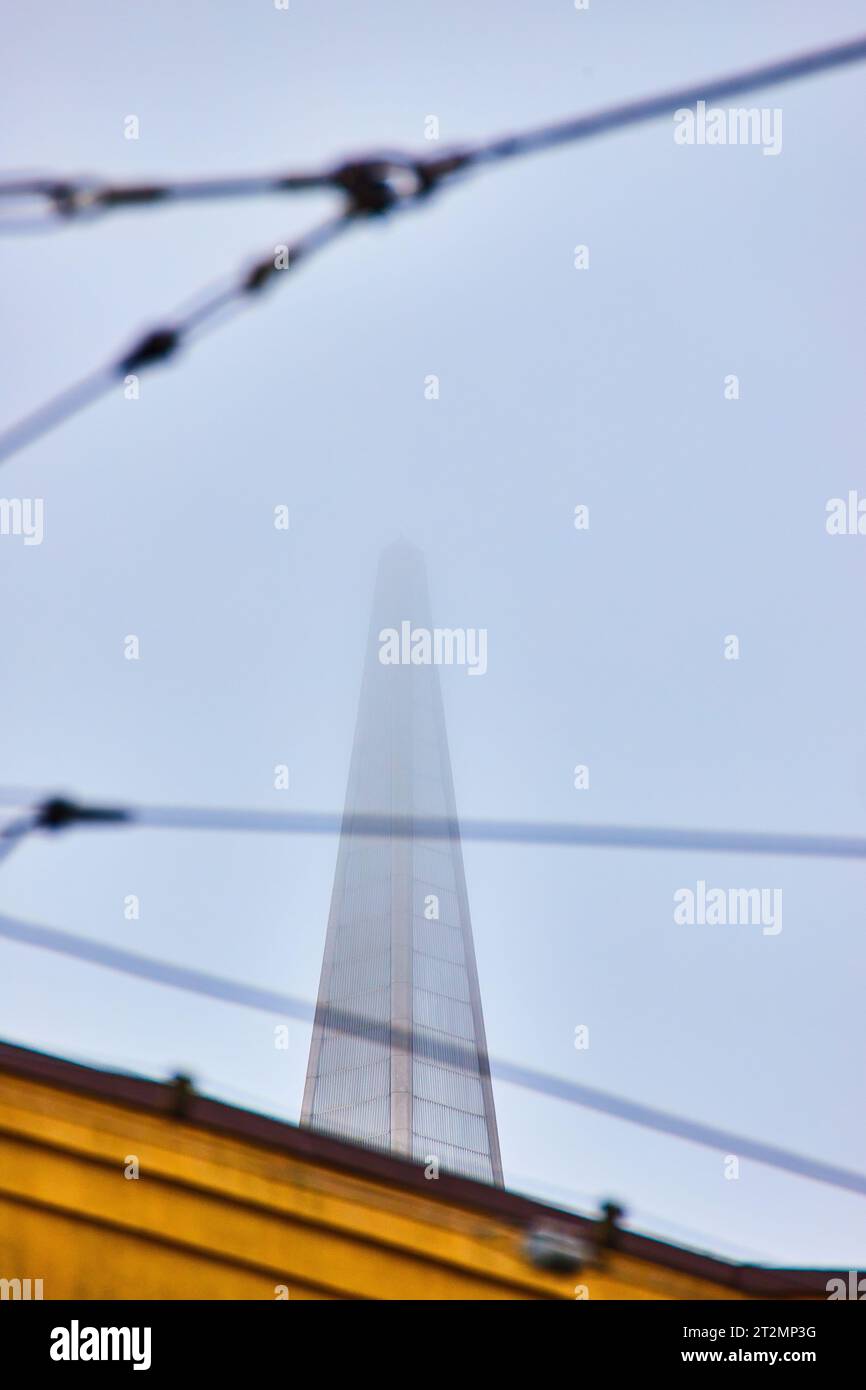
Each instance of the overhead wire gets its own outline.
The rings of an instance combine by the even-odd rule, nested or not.
[[[143,207],[181,202],[312,191],[346,190],[348,169],[377,165],[412,170],[426,167],[436,179],[480,165],[504,161],[649,120],[678,108],[691,108],[701,101],[708,103],[849,65],[866,59],[866,35],[827,46],[612,106],[594,112],[457,147],[435,160],[415,158],[403,152],[378,153],[320,170],[217,176],[194,179],[126,184],[45,174],[32,177],[0,180],[0,229],[5,211],[9,226],[15,227],[15,200],[41,199],[54,220],[66,222],[121,208]]]
[[[175,200],[321,189],[339,190],[347,199],[341,213],[294,243],[287,266],[278,266],[274,254],[258,261],[237,280],[218,307],[241,300],[274,281],[275,272],[306,258],[362,217],[377,216],[419,205],[439,186],[480,168],[640,123],[677,110],[836,69],[866,59],[866,35],[846,41],[583,115],[459,148],[433,158],[399,154],[379,154],[345,162],[320,171],[272,176],[229,177],[160,184],[118,186],[46,176],[33,180],[13,180],[0,187],[0,210],[15,206],[15,199],[42,198],[59,218],[68,220],[114,207],[165,203]],[[119,378],[172,359],[195,325],[178,317],[150,330],[133,346],[0,433],[0,463],[106,393]]]
[[[321,223],[289,244],[278,254],[271,253],[245,268],[236,279],[198,296],[190,309],[176,314],[162,325],[145,333],[133,346],[39,407],[0,435],[0,462],[42,436],[108,392],[128,377],[172,357],[193,338],[215,324],[218,317],[257,294],[280,269],[290,270],[323,248],[348,226],[350,217],[344,212]]]
[[[4,861],[24,839],[29,834],[35,829],[38,821],[38,814],[28,814],[10,821],[0,831],[0,864]]]
[[[17,943],[51,951],[133,977],[211,999],[310,1024],[317,1017],[331,1031],[412,1049],[414,1055],[460,1069],[474,1064],[476,1051],[450,1038],[428,1035],[426,1031],[395,1028],[331,1004],[316,1006],[300,998],[138,954],[60,930],[0,915],[0,936]],[[606,1091],[493,1056],[488,1060],[493,1079],[569,1104],[599,1112],[634,1125],[860,1195],[866,1195],[866,1175],[624,1098]]]
[[[509,819],[440,816],[375,812],[287,811],[159,805],[102,806],[76,802],[64,796],[33,795],[37,829],[60,830],[78,826],[115,826],[174,830],[332,835],[347,831],[361,837],[447,840],[458,837],[464,841],[572,848],[588,847],[627,850],[659,850],[861,860],[866,858],[866,836],[702,829]],[[22,790],[6,793],[6,804],[24,805]],[[4,804],[4,791],[0,788],[0,804]]]
[[[221,176],[197,179],[139,183],[113,184],[93,179],[44,174],[35,176],[0,179],[0,232],[18,232],[68,224],[74,220],[89,220],[113,210],[149,207],[165,204],[267,196],[276,193],[326,190],[333,187],[333,177],[325,174],[297,175],[290,174]]]

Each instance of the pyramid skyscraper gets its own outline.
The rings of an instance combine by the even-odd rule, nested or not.
[[[434,664],[384,664],[382,658],[384,631],[432,630],[424,560],[419,552],[403,544],[386,549],[380,562],[362,684],[301,1119],[301,1124],[424,1163],[435,1157],[441,1169],[501,1185],[502,1171],[452,776],[438,672]]]

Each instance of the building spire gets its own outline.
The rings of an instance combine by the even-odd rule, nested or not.
[[[403,540],[388,547],[380,558],[301,1120],[302,1124],[422,1162],[501,1185],[502,1171],[441,690],[434,660],[386,665],[381,659],[383,632],[432,630],[425,563],[421,552]],[[386,834],[372,835],[356,817],[372,813],[385,818]],[[340,1014],[354,1016],[352,1035],[340,1029]],[[442,831],[430,835],[429,819],[436,818]]]

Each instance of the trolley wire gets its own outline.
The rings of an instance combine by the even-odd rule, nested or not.
[[[689,108],[701,101],[715,101],[859,62],[866,58],[866,35],[734,73],[605,108],[601,110],[451,150],[443,159],[419,159],[402,152],[377,154],[317,171],[212,176],[207,178],[132,184],[119,184],[49,175],[0,181],[0,229],[6,217],[6,229],[29,229],[31,224],[16,215],[15,203],[39,202],[46,220],[67,223],[77,217],[91,218],[117,208],[144,207],[170,203],[313,191],[346,191],[352,171],[373,169],[405,170],[411,175],[424,170],[427,178],[439,181],[447,174],[534,153],[655,118],[677,108]]]
[[[360,837],[435,840],[460,840],[512,844],[530,844],[554,847],[697,851],[861,860],[866,858],[866,837],[859,836],[573,823],[565,821],[537,821],[364,812],[286,811],[158,805],[99,806],[79,803],[61,795],[36,801],[31,828],[57,831],[76,826],[100,826],[174,830],[332,835],[349,832]],[[0,788],[0,804],[20,806],[30,799],[19,789],[9,793]]]
[[[173,357],[190,341],[215,324],[216,320],[260,292],[272,277],[284,270],[289,271],[327,245],[348,226],[353,213],[343,213],[325,221],[287,245],[281,256],[271,252],[244,269],[234,281],[221,283],[214,289],[196,297],[193,307],[144,334],[132,347],[65,390],[0,434],[0,463],[105,395],[128,376]]]
[[[134,345],[0,434],[0,463],[75,414],[129,374],[173,359],[200,321],[274,283],[277,270],[291,268],[363,217],[378,216],[421,204],[438,186],[477,169],[640,123],[674,111],[827,71],[866,60],[866,35],[851,40],[558,122],[463,147],[433,158],[399,154],[380,154],[347,161],[324,171],[270,176],[226,177],[175,183],[117,186],[45,176],[35,180],[13,180],[0,187],[0,212],[40,198],[45,212],[67,221],[113,208],[165,203],[176,200],[329,189],[341,192],[345,200],[343,212],[296,241],[283,267],[272,254],[258,261],[204,307],[198,316],[176,317],[144,334]]]
[[[0,232],[21,232],[68,224],[74,220],[89,220],[113,210],[148,207],[170,203],[196,202],[302,191],[320,191],[334,188],[333,176],[322,173],[306,175],[281,174],[228,176],[160,182],[116,184],[85,178],[76,179],[48,174],[25,178],[8,178],[0,181]]]
[[[0,830],[0,864],[4,861],[24,839],[28,835],[35,829],[38,821],[38,814],[31,813],[20,817],[10,822]]]
[[[368,1017],[331,1005],[317,1007],[300,998],[144,956],[63,931],[1,915],[0,936],[17,943],[48,950],[133,977],[219,1001],[307,1023],[315,1021],[339,1033],[412,1049],[414,1055],[459,1069],[474,1064],[475,1050],[449,1038],[372,1022]],[[498,1081],[692,1143],[861,1195],[866,1195],[866,1175],[643,1104],[598,1089],[503,1059],[489,1058],[491,1074]]]

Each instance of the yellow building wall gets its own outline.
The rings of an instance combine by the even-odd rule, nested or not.
[[[429,1196],[187,1123],[40,1082],[0,1073],[0,1278],[42,1278],[45,1299],[275,1299],[283,1285],[290,1299],[365,1298],[409,1300],[575,1298],[575,1284],[586,1285],[590,1299],[738,1298],[732,1289],[616,1253],[606,1256],[603,1266],[563,1277],[538,1270],[521,1254],[523,1232],[505,1219],[459,1206],[446,1197]],[[138,1163],[138,1179],[123,1176],[133,1160]]]

